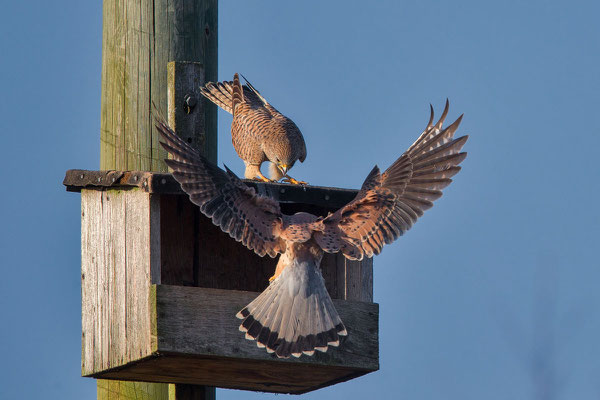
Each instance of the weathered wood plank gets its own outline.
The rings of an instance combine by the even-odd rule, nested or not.
[[[240,243],[235,241],[227,234],[223,232],[206,217],[197,211],[197,233],[195,240],[197,251],[195,270],[197,278],[197,286],[212,288],[238,290],[261,291],[267,287],[269,278],[274,272],[277,259],[266,256],[261,258]]]
[[[244,360],[259,360],[284,364],[304,364],[374,370],[378,368],[378,326],[377,321],[378,305],[374,303],[334,300],[335,305],[348,330],[348,336],[339,348],[331,348],[325,353],[317,352],[313,357],[303,356],[298,359],[280,359],[257,347],[255,342],[246,340],[238,329],[240,322],[235,316],[237,312],[254,299],[259,293],[228,290],[162,285],[158,285],[153,287],[156,292],[156,328],[157,346],[155,351],[177,353],[189,355],[239,358]]]
[[[362,260],[360,268],[361,278],[361,283],[360,296],[355,299],[356,300],[367,302],[373,302],[373,280],[374,276],[373,271],[373,258]]]
[[[347,301],[333,301],[347,327],[349,335],[338,348],[331,348],[325,353],[317,353],[311,357],[302,356],[298,359],[279,359],[256,347],[254,342],[246,340],[238,330],[239,321],[235,316],[236,312],[255,297],[257,293],[177,286],[160,285],[153,286],[150,302],[153,306],[153,318],[154,355],[123,367],[97,373],[97,377],[116,379],[141,379],[159,382],[173,382],[197,385],[206,384],[224,387],[286,393],[301,393],[356,377],[378,369],[378,304]]]
[[[86,375],[93,371],[115,367],[147,355],[151,352],[149,311],[148,306],[149,287],[153,268],[158,271],[160,252],[151,257],[151,243],[159,240],[159,233],[151,222],[151,195],[137,190],[124,191],[116,190],[99,191],[95,190],[82,190],[82,336],[83,340],[82,359],[82,373]]]
[[[103,13],[102,92],[101,99],[101,168],[108,169],[167,171],[163,160],[167,155],[158,142],[158,136],[153,128],[151,103],[156,104],[160,110],[166,110],[167,92],[167,62],[171,60],[200,62],[204,66],[206,79],[217,80],[217,0],[188,1],[176,0],[135,1],[131,0],[103,0]],[[217,136],[216,123],[217,111],[214,105],[205,102],[204,112],[207,132],[207,142],[216,148]],[[137,384],[122,383],[117,391],[123,395],[131,389],[136,394],[139,388]],[[150,268],[152,282],[160,281],[160,271],[155,268],[155,259]],[[99,381],[98,398],[118,398],[104,395]],[[154,232],[158,229],[159,220],[153,220]],[[177,394],[173,399],[188,398]],[[160,254],[156,253],[152,256],[159,260]],[[151,201],[151,208],[157,205]]]
[[[102,331],[105,338],[103,342],[103,358],[102,363],[106,365],[121,364],[131,359],[127,355],[127,318],[126,304],[127,284],[126,280],[127,274],[127,254],[129,249],[126,230],[123,225],[123,218],[127,216],[128,212],[127,204],[130,196],[122,191],[107,191],[102,193],[102,225],[108,227],[103,233],[103,241],[95,245],[99,247],[104,246],[106,261],[104,267],[105,289],[103,298],[99,297],[101,305],[104,298],[106,302],[101,322],[108,331]],[[104,356],[105,348],[109,353]]]
[[[195,148],[200,150],[202,154],[215,164],[217,160],[217,150],[215,146],[210,147],[207,138],[205,124],[204,102],[200,101],[203,97],[199,91],[205,82],[203,64],[190,62],[168,62],[168,123],[178,136]]]
[[[216,227],[183,195],[159,195],[134,188],[127,190],[82,190],[82,264],[83,330],[82,371],[84,375],[125,379],[142,379],[130,369],[152,354],[177,354],[182,357],[201,357],[202,361],[192,376],[164,378],[166,371],[145,380],[193,384],[217,384],[227,387],[299,392],[310,388],[290,388],[289,383],[270,386],[275,376],[291,378],[297,374],[291,366],[288,375],[279,373],[280,366],[261,368],[256,372],[266,384],[246,382],[241,373],[247,370],[249,360],[281,363],[238,333],[235,313],[251,300],[257,293],[191,288],[192,292],[178,291],[184,287],[159,286],[157,290],[169,293],[171,287],[176,293],[162,298],[160,294],[149,302],[157,307],[149,307],[148,299],[157,295],[149,288],[151,283],[164,282],[230,289],[263,290],[274,268],[276,259],[261,258],[234,241]],[[375,318],[366,303],[343,302],[336,305],[351,335],[341,347],[313,357],[281,362],[325,367],[329,372],[306,369],[319,380],[318,384],[306,377],[313,387],[336,382],[377,367],[377,321],[370,325],[361,320]],[[372,280],[366,279],[372,272],[371,265],[348,267],[341,255],[326,255],[322,269],[332,298],[349,298],[360,295],[364,301],[372,301]],[[223,364],[224,371],[230,371],[229,383],[218,381],[209,364],[220,358],[237,359],[238,365]],[[168,364],[172,374],[180,372],[180,366]],[[119,375],[114,368],[131,371],[129,375]],[[210,370],[200,377],[199,371]],[[352,312],[344,311],[350,304]]]
[[[319,215],[326,215],[327,211],[333,211],[345,205],[355,197],[358,191],[353,189],[313,186],[299,186],[280,183],[259,183],[255,181],[244,180],[245,184],[254,188],[262,195],[268,196],[284,204],[283,211],[289,214],[299,211],[312,212]],[[185,194],[178,183],[171,174],[140,171],[122,171],[106,170],[96,171],[74,169],[66,171],[63,183],[69,191],[77,192],[84,188],[117,188],[138,187],[149,193],[166,194]]]
[[[372,302],[373,296],[373,287],[372,283],[373,265],[373,259],[366,258],[361,261],[355,261],[346,259],[343,255],[337,253],[336,257],[338,277],[338,286],[343,292],[340,298],[351,300]]]
[[[126,303],[127,345],[127,359],[132,360],[150,354],[151,350],[150,335],[150,329],[151,325],[147,302],[149,291],[152,264],[151,259],[151,241],[151,234],[157,232],[151,232],[151,195],[137,190],[132,190],[126,197],[126,211],[122,222],[125,233],[124,241],[127,249],[125,262],[127,291],[124,299]]]
[[[150,232],[149,242],[150,262],[150,284],[161,284],[161,265],[163,256],[161,244],[162,238],[162,215],[161,196],[154,194],[149,194],[150,203],[149,214]]]
[[[94,341],[96,336],[99,322],[96,316],[98,312],[98,283],[97,272],[102,262],[102,257],[99,257],[99,250],[95,244],[100,241],[101,215],[97,210],[97,206],[100,202],[101,192],[83,190],[81,198],[81,214],[82,218],[81,231],[82,253],[81,252],[82,264],[81,281],[82,291],[82,375],[98,370],[100,366],[95,366],[95,350]]]
[[[172,61],[191,61],[200,63],[204,70],[203,77],[209,80],[217,81],[217,0],[190,2],[179,0],[134,1],[130,0],[105,0],[103,10],[102,94],[101,105],[101,169],[110,169],[167,171],[163,160],[167,155],[158,143],[158,137],[153,128],[151,114],[153,100],[160,110],[166,110],[167,94],[167,62]],[[216,152],[216,106],[203,102],[202,112],[206,121],[204,128],[207,133],[205,144]]]
[[[198,207],[192,204],[186,197],[178,195],[160,195],[161,240],[159,245],[161,249],[161,283],[165,284],[190,286],[197,285],[195,277],[195,267],[198,258],[196,241],[198,225]]]
[[[144,382],[125,382],[113,380],[98,380],[97,389],[97,399],[106,400],[170,400],[169,391],[171,385],[167,385],[158,383]]]
[[[194,385],[198,382],[210,382],[218,387],[269,392],[300,394],[351,379],[372,372],[367,370],[356,370],[340,367],[332,367],[325,370],[309,365],[276,364],[253,360],[246,361],[241,365],[232,365],[230,360],[217,358],[189,357],[176,354],[161,354],[155,357],[150,357],[139,362],[123,368],[107,371],[96,376],[103,379],[136,380],[146,379],[155,382],[171,382],[176,381],[180,384],[187,384]],[[229,378],[234,375],[239,376],[235,381]],[[280,383],[283,379],[286,383]]]
[[[149,342],[148,334],[150,323],[147,319],[146,299],[148,295],[148,286],[152,283],[165,283],[227,289],[262,291],[267,285],[269,276],[273,273],[276,259],[260,258],[214,226],[185,196],[162,196],[144,192],[138,189],[97,191],[84,189],[82,197],[82,275],[93,279],[83,280],[84,305],[93,316],[84,323],[84,336],[95,330],[91,346],[89,337],[85,339],[83,371],[114,367],[148,354]],[[372,301],[372,265],[369,259],[361,263],[349,262],[340,254],[324,256],[322,271],[332,298]],[[89,347],[94,347],[94,357],[90,360]]]

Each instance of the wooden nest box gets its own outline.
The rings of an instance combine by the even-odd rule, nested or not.
[[[378,305],[372,302],[372,261],[352,262],[339,255],[325,255],[322,264],[322,271],[330,294],[349,334],[339,347],[307,357],[279,359],[245,338],[238,328],[240,321],[234,315],[268,286],[268,277],[273,274],[277,259],[259,257],[213,225],[188,198],[170,174],[142,172],[96,171],[70,170],[63,181],[69,191],[81,191],[82,240],[82,375],[95,378],[189,384],[284,393],[302,393],[360,376],[378,369]],[[283,213],[303,211],[323,215],[340,207],[352,199],[357,191],[314,187],[301,187],[279,184],[250,183],[258,192],[280,200]]]

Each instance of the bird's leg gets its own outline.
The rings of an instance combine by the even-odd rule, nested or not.
[[[303,181],[299,181],[291,177],[287,173],[287,169],[280,169],[275,163],[269,162],[269,172],[270,178],[274,181],[278,181],[283,178],[285,178],[282,181],[287,183],[299,185],[305,185],[309,183]]]
[[[285,178],[281,181],[288,183],[298,185],[307,185],[308,183],[309,182],[301,181],[297,180],[286,174],[284,177]]]
[[[245,178],[247,179],[251,179],[260,181],[265,182],[271,182],[273,181],[269,179],[264,176],[260,170],[260,165],[256,165],[248,164],[246,166],[245,174]]]
[[[259,169],[257,173],[258,177],[259,178],[253,178],[255,179],[264,182],[275,182],[272,180],[267,178],[262,174],[260,170]]]
[[[286,266],[286,263],[284,262],[284,258],[286,258],[282,255],[279,260],[274,273],[269,279],[269,282],[271,282],[277,278],[281,273]]]

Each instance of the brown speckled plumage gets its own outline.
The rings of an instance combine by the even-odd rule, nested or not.
[[[228,169],[224,171],[213,165],[172,132],[164,122],[158,120],[157,127],[165,140],[163,145],[173,158],[165,161],[173,170],[173,174],[192,201],[226,233],[260,255],[280,256],[271,284],[260,295],[236,315],[243,320],[240,329],[248,339],[256,340],[258,346],[281,357],[312,355],[315,350],[324,352],[331,346],[339,346],[340,340],[347,332],[326,290],[319,266],[324,252],[333,253],[340,252],[349,259],[360,259],[380,253],[384,245],[391,243],[409,229],[442,194],[441,190],[450,184],[467,153],[460,152],[468,137],[453,138],[463,116],[446,128],[441,128],[449,107],[447,102],[444,112],[438,123],[432,125],[434,109],[426,129],[410,148],[382,174],[376,166],[368,175],[356,197],[344,207],[325,217],[319,217],[303,212],[292,215],[283,215],[276,200],[259,195],[240,180]]]
[[[294,165],[297,160],[304,161],[306,157],[306,147],[302,134],[294,122],[282,114],[269,104],[247,80],[245,85],[241,85],[237,73],[232,81],[226,81],[218,83],[208,83],[201,90],[202,94],[218,106],[228,112],[233,114],[233,121],[231,127],[232,143],[238,155],[246,163],[245,177],[251,179],[263,176],[260,170],[261,163],[269,160],[276,168],[270,168],[271,179],[278,180],[287,175],[287,171]]]

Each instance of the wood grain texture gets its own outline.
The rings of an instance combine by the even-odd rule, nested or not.
[[[217,161],[217,144],[216,135],[206,135],[204,104],[200,89],[205,84],[204,73],[204,68],[202,64],[193,62],[175,62],[168,62],[168,76],[167,80],[168,90],[168,122],[171,128],[185,141],[193,147],[200,150],[202,154],[215,164]]]
[[[149,323],[146,319],[147,310],[145,301],[150,283],[160,283],[233,290],[262,291],[268,284],[268,277],[272,275],[277,259],[259,257],[218,229],[183,195],[161,195],[143,192],[139,189],[121,190],[106,190],[82,189],[82,257],[83,331],[82,370],[87,372],[110,368],[139,358],[148,353],[140,343],[148,343],[145,328]],[[368,259],[361,262],[348,261],[340,254],[326,254],[321,267],[331,298],[372,302],[372,261]]]
[[[235,318],[235,313],[255,297],[258,293],[201,288],[160,285],[154,285],[151,295],[152,318],[155,322],[152,327],[154,356],[145,358],[126,366],[98,373],[97,377],[116,379],[142,379],[159,382],[171,382],[191,384],[207,384],[224,387],[286,393],[301,393],[356,377],[378,369],[378,305],[373,303],[346,301],[333,301],[348,330],[348,336],[339,348],[331,348],[325,353],[317,353],[312,357],[304,356],[298,359],[279,359],[256,347],[255,342],[246,340],[238,330],[239,320]]]
[[[158,143],[158,136],[154,132],[152,120],[152,101],[162,110],[167,110],[167,63],[171,61],[190,61],[200,63],[204,71],[203,78],[210,81],[217,81],[217,0],[207,0],[191,2],[182,0],[135,1],[131,0],[105,0],[103,4],[103,31],[101,121],[101,169],[110,169],[167,171],[163,161],[167,155]],[[216,106],[200,100],[207,143],[216,145]]]
[[[270,361],[281,363],[321,365],[367,369],[377,368],[378,364],[377,325],[378,305],[373,303],[334,300],[334,304],[348,330],[348,336],[339,348],[331,348],[325,353],[318,352],[313,357],[304,356],[298,359],[279,359],[256,346],[255,342],[244,339],[244,335],[238,329],[240,322],[234,315],[256,297],[259,293],[239,291],[162,285],[156,285],[156,330],[157,344],[156,351],[195,355],[225,357]]]
[[[136,190],[125,191],[111,190],[104,191],[82,189],[82,374],[86,375],[93,371],[118,366],[150,354],[151,350],[148,302],[152,271],[157,270],[160,254],[151,256],[151,243],[157,241],[156,223],[151,223],[152,195]]]
[[[166,110],[167,94],[167,61],[198,61],[203,67],[202,79],[217,80],[217,0],[188,1],[182,0],[103,0],[103,13],[102,95],[101,100],[101,168],[106,169],[167,171],[163,160],[167,155],[160,146],[153,128],[152,107],[153,102],[162,110]],[[202,106],[206,143],[215,143],[216,152],[217,122],[216,107],[205,101]],[[119,394],[135,393],[135,398],[146,398],[140,384],[122,382],[116,392],[103,390],[103,382],[98,383],[98,398],[118,398]],[[137,275],[133,278],[121,269],[119,275],[114,285],[119,288],[116,292],[146,287],[139,294],[143,297],[149,283]],[[156,282],[160,280],[160,270],[155,267],[160,258],[160,252],[151,253],[150,280]],[[133,303],[124,311],[138,315],[143,310]],[[160,220],[154,219],[150,226],[141,228],[156,231]],[[176,392],[171,399],[187,399],[192,397]],[[158,399],[165,390],[165,386],[150,397]],[[157,215],[158,205],[152,200],[150,207],[156,210],[151,215]],[[113,334],[121,333],[122,326],[111,328]],[[114,174],[106,177],[110,184],[118,178]],[[141,177],[137,175],[129,176],[134,184]],[[130,249],[134,257],[139,254],[140,249]],[[130,234],[136,234],[136,227],[128,229]],[[140,338],[131,337],[127,340],[135,341]],[[161,249],[154,242],[152,248]],[[95,281],[86,286],[102,283]],[[145,180],[146,186],[154,182]],[[120,339],[116,346],[124,345]],[[84,353],[90,351],[91,347],[84,349]]]
[[[127,382],[112,380],[98,380],[97,389],[97,400],[170,400],[169,393],[170,385],[148,382]]]
[[[334,299],[353,300],[367,302],[373,302],[373,260],[366,258],[361,261],[354,261],[346,259],[340,252],[335,254],[325,254],[321,263],[321,270],[330,296]]]
[[[351,335],[339,348],[298,360],[277,360],[245,339],[237,329],[239,322],[233,315],[258,294],[233,290],[263,291],[275,267],[276,259],[260,258],[214,226],[185,195],[171,195],[148,193],[137,187],[120,190],[110,187],[82,189],[82,297],[83,303],[82,374],[99,378],[135,379],[196,385],[213,385],[248,389],[298,393],[352,378],[378,368],[376,306],[372,302],[372,265],[370,259],[359,263],[346,261],[342,255],[325,255],[322,268],[328,290],[334,299],[355,299],[363,302],[336,302],[336,306]],[[300,373],[305,374],[303,387],[293,386],[292,380]],[[162,286],[150,291],[150,284],[161,282],[180,286]],[[257,367],[251,380],[244,375],[255,362]],[[122,382],[120,387],[123,392],[140,389]],[[303,209],[302,203],[284,203],[282,207]],[[212,391],[196,387],[193,391],[210,397]],[[187,293],[181,285],[198,286],[208,289],[193,288]],[[100,389],[106,382],[99,380],[99,393],[113,393]],[[171,354],[158,362],[156,355]],[[316,207],[324,215],[329,209]]]

